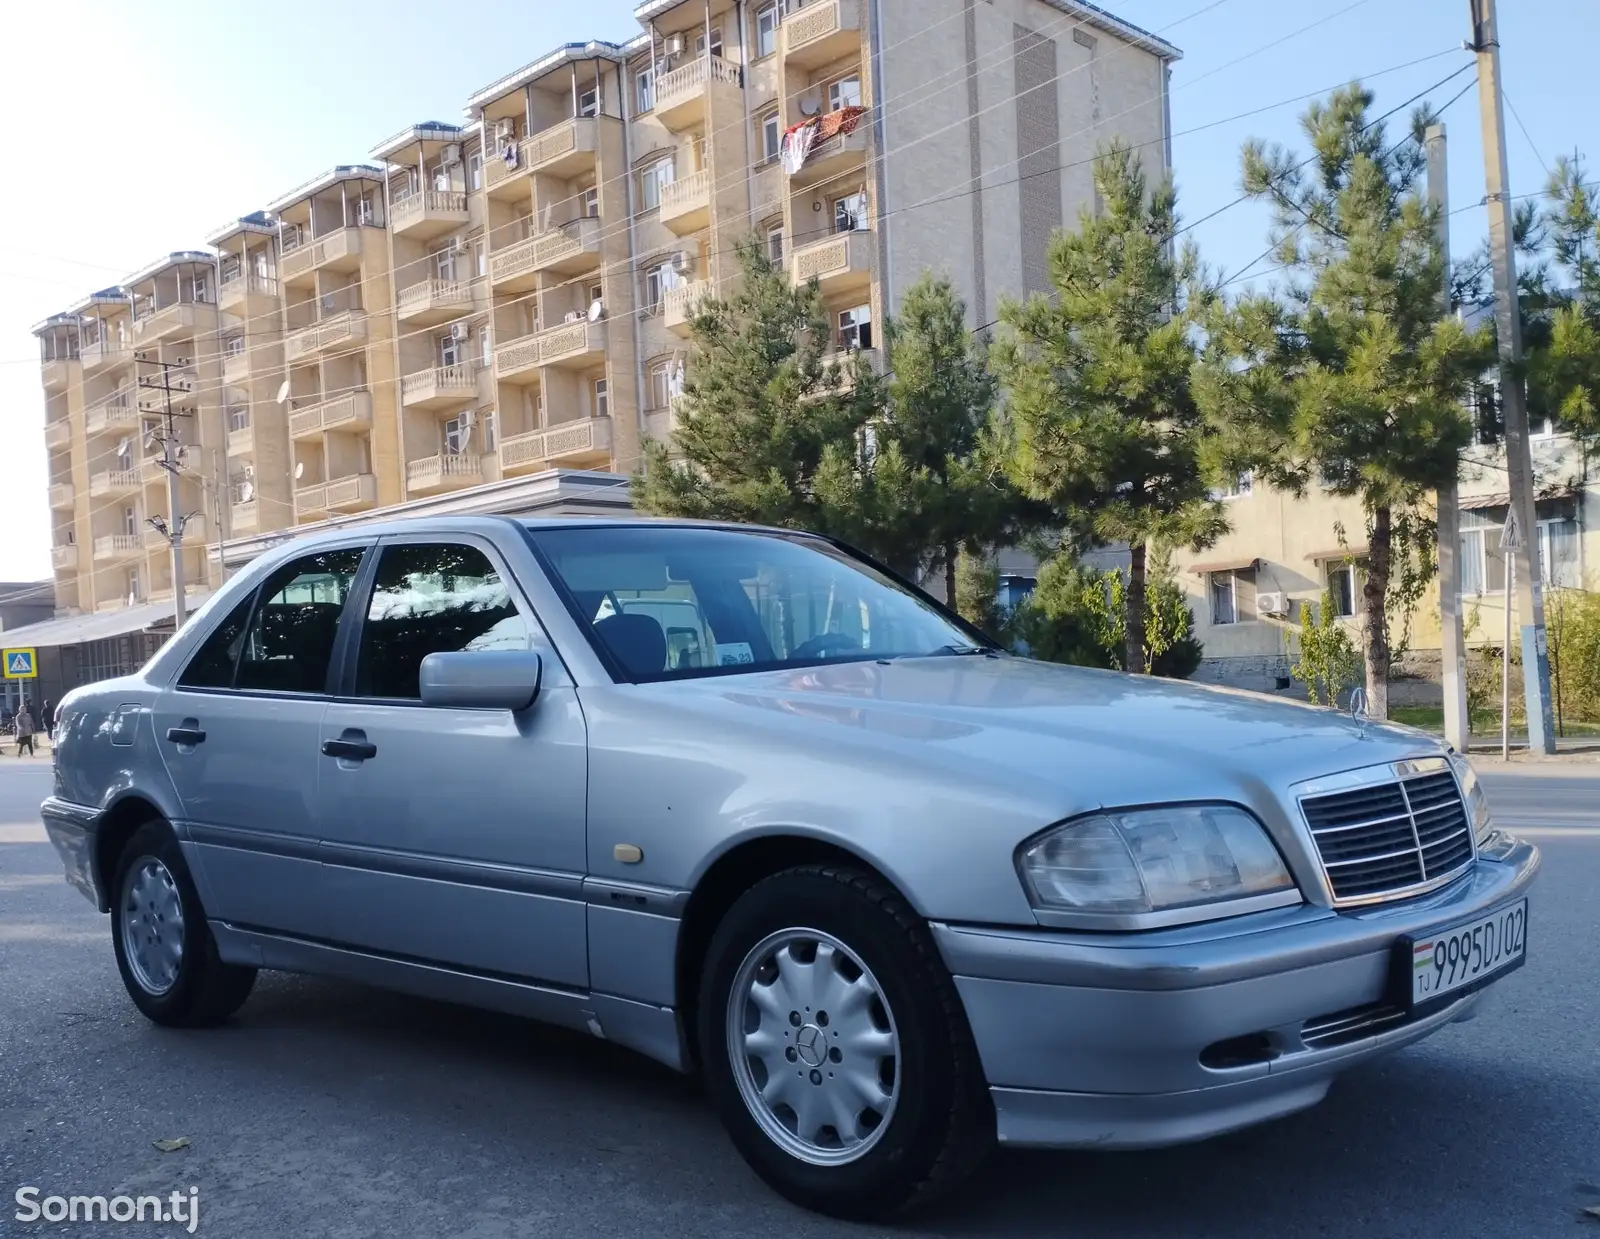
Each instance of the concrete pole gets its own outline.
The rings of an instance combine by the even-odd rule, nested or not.
[[[1473,46],[1478,62],[1478,87],[1485,162],[1486,193],[1500,367],[1500,392],[1504,416],[1510,506],[1522,535],[1508,562],[1514,557],[1526,712],[1530,751],[1549,754],[1556,751],[1541,578],[1536,550],[1536,518],[1528,416],[1521,374],[1523,356],[1509,196],[1495,0],[1470,0],[1474,24]],[[1508,581],[1507,604],[1513,599]]]
[[[1470,723],[1465,685],[1465,642],[1461,603],[1461,577],[1457,478],[1453,473],[1448,483],[1439,488],[1436,495],[1438,582],[1440,597],[1441,651],[1444,732],[1447,740],[1459,753],[1469,751]],[[1439,242],[1444,269],[1443,284],[1444,307],[1447,314],[1452,308],[1450,279],[1446,131],[1443,122],[1430,125],[1425,133],[1428,201],[1439,212]]]

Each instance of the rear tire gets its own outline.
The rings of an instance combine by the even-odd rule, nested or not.
[[[175,834],[168,823],[155,818],[137,829],[118,856],[111,888],[113,941],[119,970],[131,998],[145,1016],[161,1026],[196,1027],[220,1023],[235,1013],[248,998],[256,978],[256,969],[223,963]]]
[[[763,879],[734,903],[714,935],[704,961],[697,1034],[710,1093],[740,1154],[771,1187],[796,1204],[834,1217],[879,1220],[927,1204],[959,1183],[982,1159],[994,1142],[995,1118],[964,1009],[926,926],[897,892],[872,875],[853,869],[810,864]]]

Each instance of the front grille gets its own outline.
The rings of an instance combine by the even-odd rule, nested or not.
[[[1306,798],[1300,801],[1336,901],[1364,900],[1397,894],[1447,877],[1467,867],[1474,855],[1470,824],[1454,775],[1446,768],[1391,782]]]

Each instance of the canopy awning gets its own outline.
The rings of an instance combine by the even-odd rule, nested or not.
[[[166,631],[171,632],[174,618],[172,601],[118,608],[110,611],[57,618],[0,632],[0,640],[7,648],[28,647],[59,647],[141,632],[166,622]],[[207,594],[189,594],[186,607],[190,614],[206,600]]]
[[[1260,557],[1247,557],[1204,562],[1192,565],[1189,570],[1196,575],[1202,576],[1217,572],[1253,570],[1260,566]]]

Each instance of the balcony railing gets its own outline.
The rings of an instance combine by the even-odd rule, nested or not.
[[[798,285],[816,278],[826,294],[865,285],[870,281],[872,233],[868,231],[854,231],[835,235],[796,249],[790,256],[791,280]]]
[[[365,473],[341,477],[325,484],[325,503],[328,510],[347,510],[370,506],[376,501],[376,483],[373,474]]]
[[[222,309],[227,309],[245,299],[252,297],[275,297],[278,293],[278,283],[276,278],[255,273],[240,272],[222,281],[219,288],[219,303]]]
[[[230,430],[227,439],[227,447],[230,455],[241,455],[253,453],[254,447],[254,435],[253,426],[247,425],[240,428]]]
[[[422,491],[477,484],[484,478],[480,456],[459,454],[441,454],[409,462],[407,466],[407,486],[410,491]]]
[[[71,483],[54,483],[49,488],[49,504],[52,509],[69,509],[74,506],[75,496],[75,490]]]
[[[560,174],[572,173],[593,164],[597,147],[597,125],[594,117],[582,117],[566,120],[521,140],[515,147],[516,155],[513,162],[507,162],[497,149],[487,156],[485,171],[486,190],[492,195],[503,191],[519,178],[533,172]]]
[[[669,330],[681,336],[687,336],[691,333],[693,321],[701,304],[710,293],[711,289],[709,281],[699,280],[675,286],[667,290],[663,297],[664,323]]]
[[[365,312],[358,310],[345,310],[288,336],[285,341],[286,357],[291,361],[299,360],[347,343],[365,339],[367,332]]]
[[[397,301],[398,316],[402,321],[420,323],[427,325],[465,316],[472,309],[472,295],[470,285],[459,281],[431,278],[409,286],[401,291]]]
[[[727,86],[737,90],[741,84],[739,67],[721,57],[705,55],[659,77],[655,85],[655,114],[660,121],[671,129],[680,130],[703,121],[705,114],[707,90]]]
[[[69,361],[61,359],[53,359],[42,362],[41,375],[43,386],[48,390],[59,390],[67,386],[69,378]]]
[[[302,278],[324,267],[340,270],[349,270],[358,265],[361,257],[364,230],[359,227],[347,227],[330,232],[313,240],[305,242],[280,257],[279,266],[281,278],[287,280]]]
[[[423,239],[450,231],[467,222],[468,216],[466,193],[430,189],[410,194],[393,202],[390,211],[390,223],[395,235],[409,235]]]
[[[195,302],[180,302],[152,312],[134,321],[134,336],[136,341],[145,342],[158,341],[181,330],[193,330],[197,319]]]
[[[71,443],[72,433],[70,422],[65,419],[59,419],[46,424],[45,431],[45,439],[47,448],[51,450],[59,450],[69,447]]]
[[[660,202],[660,218],[662,223],[680,235],[696,232],[705,227],[709,221],[712,184],[711,170],[707,167],[662,187]]]
[[[789,13],[781,27],[785,63],[790,67],[817,68],[860,52],[861,0],[817,0]]]
[[[186,518],[184,529],[185,539],[193,543],[203,543],[207,540],[204,515],[195,512]],[[170,542],[168,536],[155,528],[147,528],[142,535],[145,549],[170,549]]]
[[[570,461],[588,462],[597,457],[609,457],[611,442],[611,424],[608,416],[577,420],[546,429],[504,439],[499,447],[502,469],[513,469],[529,465]]]
[[[401,390],[402,403],[407,406],[427,409],[474,399],[478,390],[476,366],[458,364],[435,367],[402,377]]]
[[[107,365],[127,363],[132,357],[132,348],[128,344],[113,341],[92,343],[83,346],[80,354],[83,367],[88,372]]]
[[[139,468],[100,471],[90,477],[90,493],[92,497],[98,497],[135,491],[142,485]]]
[[[139,534],[119,534],[98,537],[93,540],[93,556],[95,560],[113,559],[143,553],[143,546]]]
[[[88,434],[97,434],[118,429],[125,429],[137,425],[139,420],[139,411],[135,406],[135,400],[130,392],[120,392],[88,409],[85,415],[85,429]]]
[[[541,365],[583,366],[594,360],[596,355],[604,356],[604,324],[581,319],[545,331],[538,335]]]
[[[68,570],[76,568],[78,563],[78,547],[74,544],[52,546],[51,554],[53,570]]]
[[[311,437],[323,432],[353,429],[370,424],[372,416],[372,400],[370,390],[356,389],[315,405],[292,412],[289,419],[290,438],[299,439]]]
[[[259,525],[258,500],[233,503],[230,510],[231,530],[236,533],[241,531],[256,530]]]

